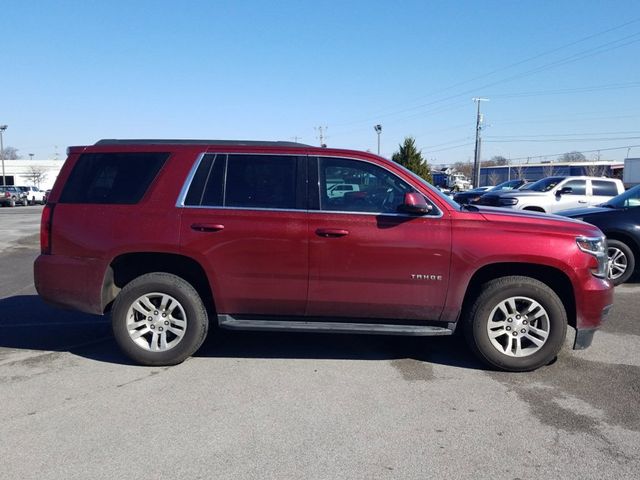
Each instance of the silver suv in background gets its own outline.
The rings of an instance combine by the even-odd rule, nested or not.
[[[28,202],[26,194],[17,187],[15,186],[0,186],[0,196],[2,196],[2,204],[13,207],[19,204],[27,206]]]
[[[492,193],[488,192],[479,199],[475,204],[504,207],[515,209],[552,213],[573,208],[584,207],[601,204],[625,191],[622,180],[609,178],[581,176],[551,176],[537,181],[526,190]]]

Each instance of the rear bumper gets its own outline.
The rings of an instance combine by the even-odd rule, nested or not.
[[[94,314],[103,314],[102,301],[101,295],[104,276],[104,267],[99,259],[69,257],[57,255],[39,255],[34,264],[34,281],[37,292],[46,302],[57,306]]]

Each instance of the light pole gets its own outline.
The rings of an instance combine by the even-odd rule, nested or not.
[[[3,136],[3,132],[7,129],[7,125],[0,125],[0,155],[2,166],[2,185],[5,186],[6,184],[5,170],[4,161],[4,157]]]
[[[380,124],[378,124],[374,126],[374,130],[376,131],[377,135],[377,154],[380,155],[380,137],[382,130],[382,125]]]
[[[477,103],[476,131],[476,135],[474,157],[474,165],[472,181],[474,187],[480,187],[480,169],[481,163],[480,159],[481,153],[481,132],[482,128],[483,118],[480,112],[480,103],[483,101],[488,101],[488,99],[479,97],[477,98],[473,98],[473,101]]]

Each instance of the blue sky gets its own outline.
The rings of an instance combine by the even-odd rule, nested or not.
[[[628,149],[604,150],[627,145],[640,145],[640,2],[634,1],[366,1],[123,1],[5,1],[0,4],[0,33],[3,73],[0,77],[0,124],[8,124],[4,144],[18,148],[22,157],[51,158],[57,150],[62,159],[67,145],[91,144],[101,138],[185,138],[293,140],[317,145],[317,126],[327,127],[328,146],[376,151],[375,123],[383,126],[381,154],[389,157],[406,135],[414,136],[425,157],[435,164],[466,161],[472,157],[475,120],[475,95],[491,99],[482,105],[485,121],[483,159],[497,154],[512,158],[547,156],[571,150],[601,150],[601,159],[624,159]],[[640,147],[631,148],[631,156],[640,156]]]

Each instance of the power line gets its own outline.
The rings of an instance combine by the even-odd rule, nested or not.
[[[573,136],[596,135],[614,135],[631,134],[640,133],[639,129],[632,131],[603,132],[572,133],[558,134],[554,134],[518,135],[495,135],[487,136],[486,138],[498,139],[507,138],[514,138],[537,137],[556,137]]]
[[[640,22],[640,18],[636,18],[626,22],[599,32],[594,33],[571,42],[554,48],[502,67],[493,70],[487,73],[476,76],[464,81],[458,82],[447,87],[434,91],[428,97],[420,97],[423,99],[431,97],[435,94],[451,90],[457,87],[468,84],[477,80],[488,77],[500,72],[505,71],[537,59],[557,52],[592,39],[623,28],[636,23]],[[390,114],[403,113],[408,110],[412,110],[450,99],[459,96],[455,95],[443,99],[402,110],[396,111]],[[611,44],[629,38],[628,36],[621,39],[615,40],[582,52],[572,55],[573,56],[585,53]],[[337,125],[344,126],[371,121],[371,117],[365,120],[356,121]],[[388,110],[383,110],[373,113],[376,117],[389,115]],[[474,93],[477,89],[470,91],[466,91],[459,95],[467,95],[470,93]],[[497,82],[478,88],[484,88],[503,82]],[[420,100],[416,99],[405,104],[412,103]],[[630,36],[638,35],[636,33]]]
[[[609,137],[595,138],[591,137],[587,138],[574,138],[552,139],[518,139],[496,140],[486,140],[486,142],[491,143],[538,143],[561,142],[571,142],[594,141],[606,141],[629,140],[633,140],[640,139],[640,136],[628,136],[626,137]]]
[[[492,98],[513,98],[538,96],[554,95],[576,93],[582,93],[606,90],[611,90],[631,88],[636,88],[640,87],[640,82],[629,82],[631,83],[601,85],[597,86],[566,89],[518,93],[497,95],[492,95]]]
[[[616,147],[603,148],[599,148],[591,150],[581,150],[581,153],[593,153],[602,151],[606,151],[619,150],[623,149],[640,147],[640,144],[636,144],[634,145],[628,145]],[[511,161],[517,160],[521,160],[541,158],[563,155],[566,151],[565,152],[553,153],[533,156],[515,157],[510,158]]]

